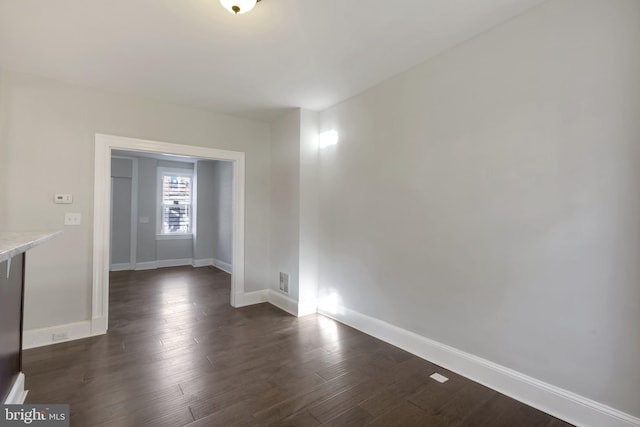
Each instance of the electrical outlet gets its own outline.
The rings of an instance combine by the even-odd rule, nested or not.
[[[69,332],[67,331],[62,331],[64,332],[54,333],[52,335],[52,341],[56,341],[65,340],[69,339]]]
[[[64,225],[69,225],[74,226],[81,225],[81,213],[65,213]]]
[[[290,292],[289,291],[289,274],[281,272],[280,273],[280,290],[286,293]]]

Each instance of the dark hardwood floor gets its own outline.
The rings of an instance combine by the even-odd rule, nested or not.
[[[24,351],[24,366],[29,392],[27,403],[70,403],[72,426],[337,426],[528,426],[555,427],[569,425],[548,415],[360,332],[319,315],[295,318],[266,303],[239,309],[229,307],[230,276],[216,269],[181,267],[160,270],[112,273],[110,281],[110,329],[106,335]],[[450,381],[441,384],[429,378],[434,371],[445,375]]]

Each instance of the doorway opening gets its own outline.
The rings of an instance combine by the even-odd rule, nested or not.
[[[94,224],[93,272],[92,318],[92,334],[106,333],[108,326],[109,280],[109,271],[113,264],[111,257],[112,231],[111,223],[114,218],[112,214],[113,181],[111,168],[113,155],[124,157],[128,154],[136,154],[141,157],[160,158],[170,161],[178,162],[182,160],[197,159],[206,163],[217,163],[209,161],[220,161],[231,166],[231,190],[230,262],[218,267],[226,267],[231,274],[230,304],[235,307],[244,290],[244,153],[240,152],[114,136],[97,134],[95,141]],[[130,218],[129,227],[134,227],[142,218],[143,222],[149,217],[139,218],[132,201],[131,209],[118,219]],[[161,227],[158,235],[162,239],[188,238],[185,233],[181,236],[171,232],[177,229],[174,225],[167,226],[163,237]],[[135,244],[132,236],[128,252],[129,268],[136,269]],[[175,220],[175,207],[164,219],[159,211],[158,223]],[[182,224],[187,220],[192,221],[193,227],[197,224],[195,216],[187,218],[181,213],[180,220]],[[193,266],[201,265],[207,260],[197,259],[192,252]],[[167,260],[164,264],[155,260],[155,266],[167,266],[176,260]]]

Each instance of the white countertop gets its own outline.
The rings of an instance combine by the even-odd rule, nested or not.
[[[0,262],[3,262],[11,258],[16,255],[26,251],[52,238],[61,233],[61,231],[47,232],[6,232],[0,231]]]

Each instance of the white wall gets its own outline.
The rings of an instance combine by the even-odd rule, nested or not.
[[[0,131],[0,148],[7,153],[0,157],[0,171],[6,171],[7,179],[0,192],[7,203],[3,204],[0,229],[17,230],[62,229],[65,211],[82,212],[83,224],[78,227],[66,227],[63,235],[31,251],[27,258],[26,285],[25,330],[82,321],[90,318],[91,280],[94,138],[96,133],[110,134],[168,142],[241,151],[246,152],[246,257],[245,288],[247,292],[264,288],[269,266],[269,144],[270,132],[267,124],[227,116],[200,109],[182,107],[109,92],[90,89],[5,70],[1,75],[0,104],[9,108],[0,114],[6,126]],[[54,205],[52,199],[55,192],[74,193],[74,205]]]
[[[138,209],[137,213],[138,218],[145,218],[149,221],[142,223],[138,221],[137,228],[136,263],[145,263],[152,262],[157,260],[156,246],[157,218],[157,209],[156,205],[157,201],[156,188],[157,182],[157,159],[146,157],[139,157],[138,160]],[[151,189],[151,194],[148,192],[141,192],[140,189]]]
[[[317,174],[318,162],[318,113],[301,109],[297,109],[279,120],[272,125],[272,162],[271,249],[271,272],[270,281],[272,289],[279,290],[279,272],[289,273],[289,301],[278,298],[280,306],[297,315],[304,315],[316,312],[317,305],[318,259],[318,178]]]
[[[213,201],[212,210],[214,229],[213,238],[213,255],[214,259],[227,265],[232,265],[233,221],[232,191],[233,189],[233,165],[231,162],[219,161],[213,161],[213,177],[209,188],[210,196]]]
[[[215,201],[212,195],[212,189],[215,185],[214,180],[214,166],[217,161],[199,160],[196,165],[196,174],[197,178],[196,183],[197,201],[196,205],[197,213],[197,220],[195,224],[195,232],[193,244],[194,260],[213,260],[214,256],[215,222]]]
[[[343,306],[473,354],[640,417],[640,262],[640,9],[639,0],[554,0],[322,113],[320,128],[339,130],[341,143],[320,151],[320,292],[323,297],[333,294]]]
[[[110,245],[111,254],[110,261],[111,264],[129,264],[131,257],[131,206],[132,182],[131,178],[115,177],[111,177],[111,184],[113,205],[112,216],[112,223]]]
[[[214,265],[224,265],[227,269],[232,265],[233,221],[232,197],[233,189],[233,163],[225,161],[200,160],[197,164],[197,192],[198,196],[197,207],[197,231],[194,244],[194,260],[213,260]],[[264,280],[266,285],[266,276]]]
[[[300,110],[299,160],[300,164],[299,187],[299,258],[299,314],[315,313],[317,306],[318,280],[319,274],[318,243],[318,228],[319,224],[318,211],[318,128],[319,114],[308,110]]]
[[[111,165],[111,199],[110,264],[130,264],[132,246],[131,248],[132,218],[133,168],[133,159],[112,158]]]
[[[272,289],[279,290],[279,272],[289,273],[289,295],[294,301],[298,301],[299,251],[299,183],[300,169],[299,154],[300,132],[300,110],[295,110],[272,124],[271,135],[271,216],[270,231],[271,253],[271,265],[268,283]]]

